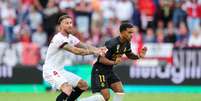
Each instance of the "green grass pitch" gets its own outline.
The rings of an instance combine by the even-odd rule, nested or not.
[[[123,101],[201,101],[201,94],[191,93],[126,93],[126,94]],[[0,101],[55,101],[55,99],[58,94],[59,93],[49,92],[47,93],[0,93]],[[92,94],[88,92],[84,92],[81,97],[84,97],[89,96]],[[111,99],[110,101],[112,101]]]

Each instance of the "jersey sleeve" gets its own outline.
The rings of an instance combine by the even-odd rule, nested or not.
[[[71,34],[72,45],[77,45],[80,41],[78,38],[72,35]]]
[[[126,49],[125,53],[131,53],[132,52],[131,48],[131,44],[129,42],[126,47]]]
[[[68,42],[62,39],[64,38],[57,36],[55,36],[51,42],[52,45],[57,48],[63,48],[67,43],[68,45]]]
[[[107,42],[106,40],[105,45],[108,50],[111,50],[113,46],[112,42],[108,41]]]
[[[106,58],[111,59],[113,54],[114,54],[116,50],[115,51],[116,48],[114,42],[110,41],[107,41],[106,40],[105,45],[108,50],[106,53]]]

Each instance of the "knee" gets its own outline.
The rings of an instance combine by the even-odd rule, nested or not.
[[[107,95],[103,95],[103,96],[105,100],[105,101],[109,101],[110,97],[110,95],[108,93]]]
[[[71,94],[73,88],[72,87],[72,86],[67,83],[65,83],[60,86],[60,90],[66,94],[69,95]]]
[[[78,88],[80,88],[80,89],[85,91],[86,90],[88,89],[88,86],[86,81],[82,80],[81,79],[78,83]]]
[[[124,93],[124,91],[122,87],[118,87],[112,90],[116,93]]]
[[[105,101],[109,101],[110,98],[110,94],[109,93],[101,92],[102,96],[104,97]]]

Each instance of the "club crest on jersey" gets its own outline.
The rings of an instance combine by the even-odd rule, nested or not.
[[[101,83],[101,87],[104,87],[106,85],[103,83]]]
[[[53,75],[55,76],[59,76],[57,71],[53,71]]]

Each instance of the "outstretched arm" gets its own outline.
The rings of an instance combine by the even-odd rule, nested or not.
[[[76,46],[80,48],[82,48],[90,50],[97,50],[99,49],[91,45],[83,43],[84,42],[79,42]]]
[[[106,55],[102,56],[99,56],[99,57],[98,61],[103,64],[108,65],[115,65],[121,63],[121,57],[117,57],[115,61],[111,60],[109,60],[109,59],[104,56]]]
[[[76,55],[87,55],[96,54],[95,51],[90,50],[88,49],[84,49],[75,47],[68,44],[65,44],[62,48],[65,50],[70,52]]]
[[[131,53],[126,53],[126,56],[130,59],[131,59],[135,60],[140,59],[139,55],[133,54],[135,53],[129,52]]]
[[[80,48],[86,49],[90,51],[94,51],[99,54],[94,54],[96,55],[101,55],[101,56],[105,54],[107,52],[107,48],[105,47],[103,47],[97,48],[91,45],[83,43],[84,42],[79,42],[76,46]]]
[[[147,51],[147,48],[145,47],[140,51],[141,52],[137,55],[131,52],[127,53],[126,52],[126,56],[130,59],[136,60],[139,59],[144,58],[145,55]]]

